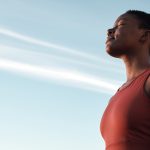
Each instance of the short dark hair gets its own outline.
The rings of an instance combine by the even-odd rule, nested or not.
[[[139,27],[141,28],[150,30],[150,14],[143,11],[135,10],[129,10],[125,12],[125,14],[129,14],[133,15],[138,19],[140,24]]]

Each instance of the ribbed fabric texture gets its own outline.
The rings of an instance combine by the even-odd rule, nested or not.
[[[139,75],[126,87],[116,92],[114,96],[112,96],[105,110],[101,119],[100,128],[101,134],[105,142],[106,148],[106,150],[150,150],[150,99],[146,94],[144,90],[144,85],[147,79],[150,74],[150,69],[146,69],[144,72]]]

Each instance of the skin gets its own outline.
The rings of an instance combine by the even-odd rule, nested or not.
[[[150,31],[148,30],[139,28],[139,20],[134,15],[130,14],[123,14],[116,20],[113,28],[112,29],[108,29],[108,36],[106,42],[106,51],[110,56],[122,59],[125,65],[126,71],[127,82],[124,84],[125,85],[129,84],[132,80],[144,71],[145,69],[150,68],[150,56],[149,52],[150,48]],[[145,87],[146,92],[150,95],[150,78],[149,76],[146,82]]]

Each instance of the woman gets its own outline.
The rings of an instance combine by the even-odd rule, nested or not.
[[[111,98],[108,104],[102,117],[100,127],[101,133],[106,145],[106,150],[150,150],[150,75],[150,14],[141,11],[135,10],[130,10],[120,16],[116,21],[113,28],[108,30],[108,35],[106,43],[106,51],[110,56],[122,59],[125,65],[126,69],[126,74],[127,80],[117,91]]]

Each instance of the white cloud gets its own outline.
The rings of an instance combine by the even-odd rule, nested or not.
[[[89,53],[81,52],[78,50],[74,49],[59,45],[60,44],[55,44],[45,41],[41,40],[28,36],[21,34],[17,32],[12,31],[4,28],[0,28],[0,34],[7,36],[23,41],[33,44],[45,47],[54,49],[59,51],[63,51],[74,56],[82,57],[83,58],[96,62],[100,62],[106,64],[110,64],[108,65],[113,64],[118,66],[116,67],[120,67],[119,65],[111,61],[110,61]]]
[[[80,85],[81,88],[85,88],[86,87],[88,89],[92,88],[96,90],[94,91],[105,92],[111,94],[115,91],[117,90],[118,86],[117,84],[113,84],[109,83],[103,79],[88,75],[89,74],[83,74],[78,72],[67,70],[66,70],[59,68],[49,68],[39,67],[39,66],[22,63],[15,61],[4,59],[0,59],[0,69],[9,71],[17,73],[22,73],[25,75],[34,76],[32,77],[37,77],[48,80],[63,81],[61,82],[66,83],[66,80],[69,84],[76,85]],[[63,82],[64,80],[65,82]]]
[[[25,62],[30,63],[33,61],[36,66],[37,61],[39,66],[39,63],[44,64],[45,61],[47,65],[48,65],[53,62],[56,64],[54,66],[58,64],[61,64],[60,66],[62,67],[62,62],[66,63],[65,64],[65,66],[63,64],[63,67],[67,66],[69,63],[69,65],[72,64],[81,67],[81,66],[91,68],[93,69],[106,71],[119,73],[119,74],[123,74],[123,72],[122,71],[112,67],[107,67],[103,65],[100,63],[95,64],[91,62],[75,59],[52,54],[48,53],[48,55],[46,52],[46,54],[42,52],[26,49],[19,48],[15,47],[8,46],[6,45],[0,44],[0,56],[4,58],[14,60],[15,58],[15,61],[25,60]]]
[[[81,65],[94,68],[97,69],[101,69],[106,71],[111,70],[116,72],[118,71],[114,68],[111,67],[112,63],[114,62],[111,62],[95,55],[88,54],[83,52],[55,44],[27,36],[21,34],[4,28],[0,28],[0,34],[20,40],[29,43],[49,48],[55,49],[59,51],[63,51],[72,55],[73,57],[72,59],[65,57],[48,53],[49,54],[44,54],[42,51],[40,52],[35,51],[31,50],[26,50],[21,48],[11,47],[4,45],[0,45],[0,54],[2,59],[0,59],[0,69],[2,69],[13,72],[18,73],[23,73],[23,75],[34,76],[44,79],[49,80],[54,80],[60,83],[60,82],[64,84],[68,84],[72,86],[76,86],[80,88],[84,88],[100,92],[105,92],[103,93],[111,94],[115,92],[119,85],[118,81],[114,82],[112,79],[112,82],[111,82],[105,79],[95,77],[88,74],[75,71],[72,71],[68,69],[62,69],[63,67],[67,68],[66,65],[62,65],[62,63],[59,67],[55,67],[55,65],[51,65],[54,67],[45,67],[48,65],[43,65],[44,60],[48,58],[49,57],[53,58],[53,60],[57,60],[69,62],[73,63],[77,65]],[[79,56],[77,58],[81,57],[90,60],[92,60],[92,62],[80,60],[76,59],[75,56]],[[34,56],[34,60],[38,60],[38,62],[43,59],[38,65],[35,63],[31,63],[31,61]],[[104,67],[104,64],[110,66],[110,67]],[[52,58],[51,61],[49,62],[52,62]],[[96,64],[93,63],[96,62]],[[26,61],[21,61],[24,60]],[[66,63],[69,64],[71,63]],[[99,64],[100,66],[97,65]]]

